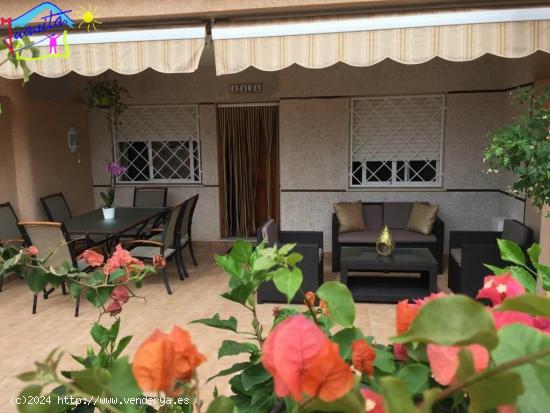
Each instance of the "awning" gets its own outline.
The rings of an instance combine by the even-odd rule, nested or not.
[[[369,66],[388,58],[404,64],[419,64],[438,57],[451,61],[469,61],[488,54],[510,58],[524,57],[540,50],[550,53],[550,6],[536,8],[478,10],[384,15],[357,18],[282,20],[250,24],[218,24],[211,30],[215,48],[216,70],[218,75],[240,72],[251,66],[267,71],[279,70],[295,64],[308,68],[323,68],[341,62],[354,66]]]
[[[59,38],[55,57],[51,57],[49,44],[42,46],[48,39],[31,37],[31,41],[36,43],[40,52],[38,60],[27,61],[30,70],[43,76],[53,78],[62,76],[72,71],[84,76],[96,76],[109,69],[125,75],[138,73],[148,68],[164,73],[184,73],[196,71],[205,43],[206,31],[204,26],[194,26],[192,27],[108,32],[98,31],[93,33],[77,34],[68,34]],[[8,78],[22,78],[22,71],[9,64],[0,65],[0,76]],[[0,53],[0,61],[4,60],[7,50]],[[24,52],[22,56],[30,56],[29,52]]]

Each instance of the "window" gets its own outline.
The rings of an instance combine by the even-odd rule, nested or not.
[[[441,186],[442,164],[442,145],[444,110],[444,95],[424,95],[422,96],[401,96],[362,98],[352,99],[351,126],[351,142],[350,187],[387,186]]]
[[[122,113],[115,143],[115,152],[119,163],[127,168],[126,172],[118,178],[118,182],[131,183],[147,183],[151,182],[162,183],[201,183],[200,146],[198,128],[198,107],[194,105],[160,105],[158,106],[130,106]]]

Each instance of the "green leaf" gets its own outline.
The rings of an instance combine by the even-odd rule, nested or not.
[[[484,264],[484,266],[491,270],[492,274],[496,275],[500,275],[508,273],[510,271],[506,268],[502,268],[492,265],[488,264]]]
[[[252,269],[255,272],[263,271],[264,270],[268,270],[275,266],[276,264],[272,257],[268,256],[261,256],[253,262]]]
[[[284,294],[287,298],[287,302],[289,302],[293,299],[300,287],[303,281],[303,277],[302,273],[300,269],[296,267],[290,269],[283,267],[277,269],[274,273],[273,277],[273,281],[278,291]]]
[[[122,403],[124,398],[139,397],[142,393],[133,375],[131,366],[126,356],[113,362],[110,369],[111,379],[108,385],[108,388],[111,394],[121,401],[119,404]]]
[[[526,261],[525,260],[525,256],[518,244],[508,240],[502,239],[497,239],[497,241],[502,259],[506,261],[512,262],[519,265],[525,265]]]
[[[395,360],[394,355],[390,352],[376,347],[374,348],[376,356],[374,363],[374,367],[381,371],[385,373],[393,373],[395,370]]]
[[[221,319],[219,313],[217,313],[211,318],[209,318],[194,320],[189,323],[196,323],[203,324],[207,326],[220,329],[229,330],[237,333],[237,320],[232,316],[225,320]]]
[[[541,252],[541,248],[539,244],[535,243],[527,249],[527,253],[534,268],[537,268],[539,261]]]
[[[512,266],[508,268],[512,274],[513,278],[523,285],[527,292],[535,292],[536,286],[536,281],[533,275],[528,271],[524,267]]]
[[[292,244],[286,244],[279,248],[278,253],[279,251],[279,254],[284,256],[288,254],[296,245],[295,243],[290,243]]]
[[[247,342],[243,343],[238,342],[230,340],[224,340],[218,351],[218,358],[221,358],[227,356],[237,355],[243,353],[252,353],[259,352],[259,348],[255,344]]]
[[[357,387],[343,397],[332,402],[324,402],[319,399],[313,399],[312,401],[305,404],[299,409],[300,413],[321,412],[334,412],[357,413],[365,413],[365,401]]]
[[[514,372],[518,373],[521,377],[525,391],[518,399],[517,408],[517,412],[536,413],[547,413],[550,405],[550,353],[542,358],[539,358],[536,362],[522,365],[513,369]],[[497,365],[522,357],[546,350],[550,348],[550,336],[532,328],[519,324],[512,324],[502,327],[499,331],[500,340],[499,344],[492,353],[492,357]]]
[[[214,258],[217,264],[227,273],[237,278],[242,278],[244,272],[241,264],[237,262],[230,256],[223,256],[215,255]]]
[[[265,370],[261,364],[257,364],[249,367],[242,372],[241,377],[241,382],[245,390],[248,391],[252,389],[255,385],[266,382],[272,378],[270,374]],[[269,389],[271,393],[274,390]]]
[[[489,349],[495,347],[498,341],[492,317],[483,305],[466,296],[455,295],[440,298],[427,302],[420,310],[408,331],[399,336],[391,338],[392,342],[403,343],[415,342],[426,343],[435,343],[445,345],[465,345],[477,343],[483,345]]]
[[[221,396],[213,400],[207,409],[206,413],[236,413],[236,409],[233,401],[229,398]]]
[[[381,379],[380,382],[383,392],[384,399],[386,410],[385,408],[385,413],[415,413],[415,407],[408,389],[406,383],[398,378],[390,376],[386,376]]]
[[[303,260],[303,256],[301,254],[297,253],[292,253],[286,257],[286,259],[287,265],[292,266],[294,266],[299,262]]]
[[[106,304],[109,298],[112,291],[112,287],[99,287],[97,288],[89,288],[86,292],[86,297],[89,302],[96,307],[101,307]]]
[[[236,302],[242,305],[245,305],[247,301],[253,292],[255,287],[249,283],[246,284],[241,284],[236,287],[232,288],[229,292],[223,293],[221,296],[226,299],[231,301]]]
[[[109,334],[109,330],[100,324],[99,323],[95,323],[92,328],[91,331],[91,335],[95,342],[102,348],[106,348],[109,344],[111,340]]]
[[[44,271],[37,268],[33,268],[29,271],[28,271],[25,278],[28,285],[32,292],[36,294],[40,293],[47,285],[47,280]]]
[[[317,296],[326,303],[329,311],[329,318],[336,323],[348,328],[352,327],[355,319],[355,304],[352,295],[347,286],[341,283],[333,281],[323,283],[317,292]]]
[[[39,403],[33,402],[39,399],[42,395],[42,385],[34,384],[25,387],[19,394],[19,400],[21,400],[21,403],[17,405],[17,410],[22,413],[48,413],[50,412],[58,406],[57,397],[51,397],[50,400],[53,403]]]
[[[543,286],[546,291],[550,291],[550,266],[542,265],[544,264],[539,264],[537,269],[538,275],[542,280],[543,282]]]
[[[250,243],[243,240],[237,239],[234,243],[231,249],[230,255],[233,260],[238,263],[243,264],[248,263],[253,252],[253,248]]]
[[[421,393],[428,389],[430,375],[431,373],[430,368],[423,364],[415,363],[413,364],[409,364],[404,367],[398,372],[396,377],[402,380],[406,385],[411,395],[413,395]]]
[[[208,382],[217,377],[219,377],[229,375],[243,370],[250,366],[252,364],[249,362],[243,362],[241,363],[237,363],[233,364],[230,368],[225,369],[219,372],[215,375],[209,378],[207,381]]]
[[[111,379],[111,375],[108,370],[101,368],[93,367],[73,373],[74,384],[77,388],[92,396],[104,396],[109,394],[108,388]]]
[[[524,294],[519,296],[508,298],[500,305],[495,309],[498,311],[517,311],[526,313],[532,316],[538,316],[550,318],[550,298],[548,298],[533,294]]]
[[[124,350],[132,339],[132,336],[125,336],[119,340],[118,344],[115,351],[112,354],[115,359],[119,357],[119,356]]]
[[[69,292],[70,292],[71,297],[75,298],[75,299],[79,297],[81,293],[81,285],[73,281],[68,281]]]
[[[351,345],[355,340],[364,338],[362,331],[360,329],[353,327],[350,328],[346,328],[341,330],[332,337],[332,341],[339,345],[339,350],[341,357],[345,360],[349,362],[351,361],[352,353]]]
[[[109,276],[109,283],[112,283],[117,280],[125,276],[126,274],[126,270],[119,268],[111,273]]]

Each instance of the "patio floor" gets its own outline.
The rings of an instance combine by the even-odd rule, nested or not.
[[[224,339],[241,339],[231,332],[213,329],[199,324],[189,324],[191,320],[209,317],[218,311],[223,319],[232,316],[237,318],[240,328],[247,328],[250,324],[250,313],[236,304],[223,299],[219,295],[226,290],[228,279],[211,258],[215,253],[224,254],[227,248],[198,245],[196,249],[199,266],[194,267],[185,251],[185,261],[191,277],[183,282],[179,282],[173,262],[168,264],[173,295],[167,296],[160,276],[154,276],[145,281],[142,289],[135,292],[145,296],[146,301],[135,299],[126,304],[122,313],[121,335],[134,335],[133,339],[124,354],[131,357],[141,342],[156,328],[168,331],[175,323],[188,330],[198,348],[209,359],[198,369],[202,384],[210,376],[238,361],[239,357],[227,357],[217,361],[217,350]],[[17,411],[11,399],[16,396],[23,386],[14,376],[32,368],[35,360],[43,361],[51,350],[61,347],[66,353],[61,364],[61,369],[70,369],[78,366],[68,354],[84,355],[87,346],[93,342],[88,332],[99,313],[86,302],[82,303],[79,318],[73,317],[74,303],[69,297],[56,292],[47,300],[39,299],[37,314],[31,315],[32,294],[21,279],[6,284],[0,295],[0,333],[2,337],[0,349],[0,386],[4,389],[0,395],[0,411],[4,413]],[[394,334],[394,304],[358,304],[356,325],[382,342]],[[218,387],[220,394],[229,394],[228,378],[219,378],[201,387],[201,398],[207,401],[211,399],[214,386]],[[259,305],[259,316],[267,331],[272,319],[272,304]],[[330,271],[330,264],[327,256],[325,262],[325,280],[338,278]]]

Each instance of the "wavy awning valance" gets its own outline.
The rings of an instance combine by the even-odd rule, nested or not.
[[[125,75],[134,74],[150,68],[163,73],[186,73],[196,71],[205,44],[206,32],[204,25],[180,28],[126,31],[108,32],[99,31],[87,34],[70,34],[66,36],[69,52],[65,53],[66,49],[65,40],[59,39],[57,49],[58,57],[47,57],[51,51],[49,45],[43,45],[37,43],[41,58],[37,60],[27,61],[30,70],[43,76],[53,78],[62,76],[72,71],[84,76],[94,76],[102,73],[109,69]],[[22,78],[22,71],[9,64],[0,65],[0,76],[8,78]],[[0,61],[4,60],[8,50],[4,50],[0,55]]]
[[[550,7],[520,9],[451,11],[409,14],[380,15],[357,18],[282,20],[249,24],[218,24],[212,30],[215,52],[217,75],[236,73],[252,66],[265,71],[279,70],[295,64],[308,68],[323,68],[341,62],[354,66],[369,66],[388,58],[404,64],[419,64],[436,57],[452,61],[469,61],[488,54],[511,58],[523,57],[540,50],[550,53]]]

